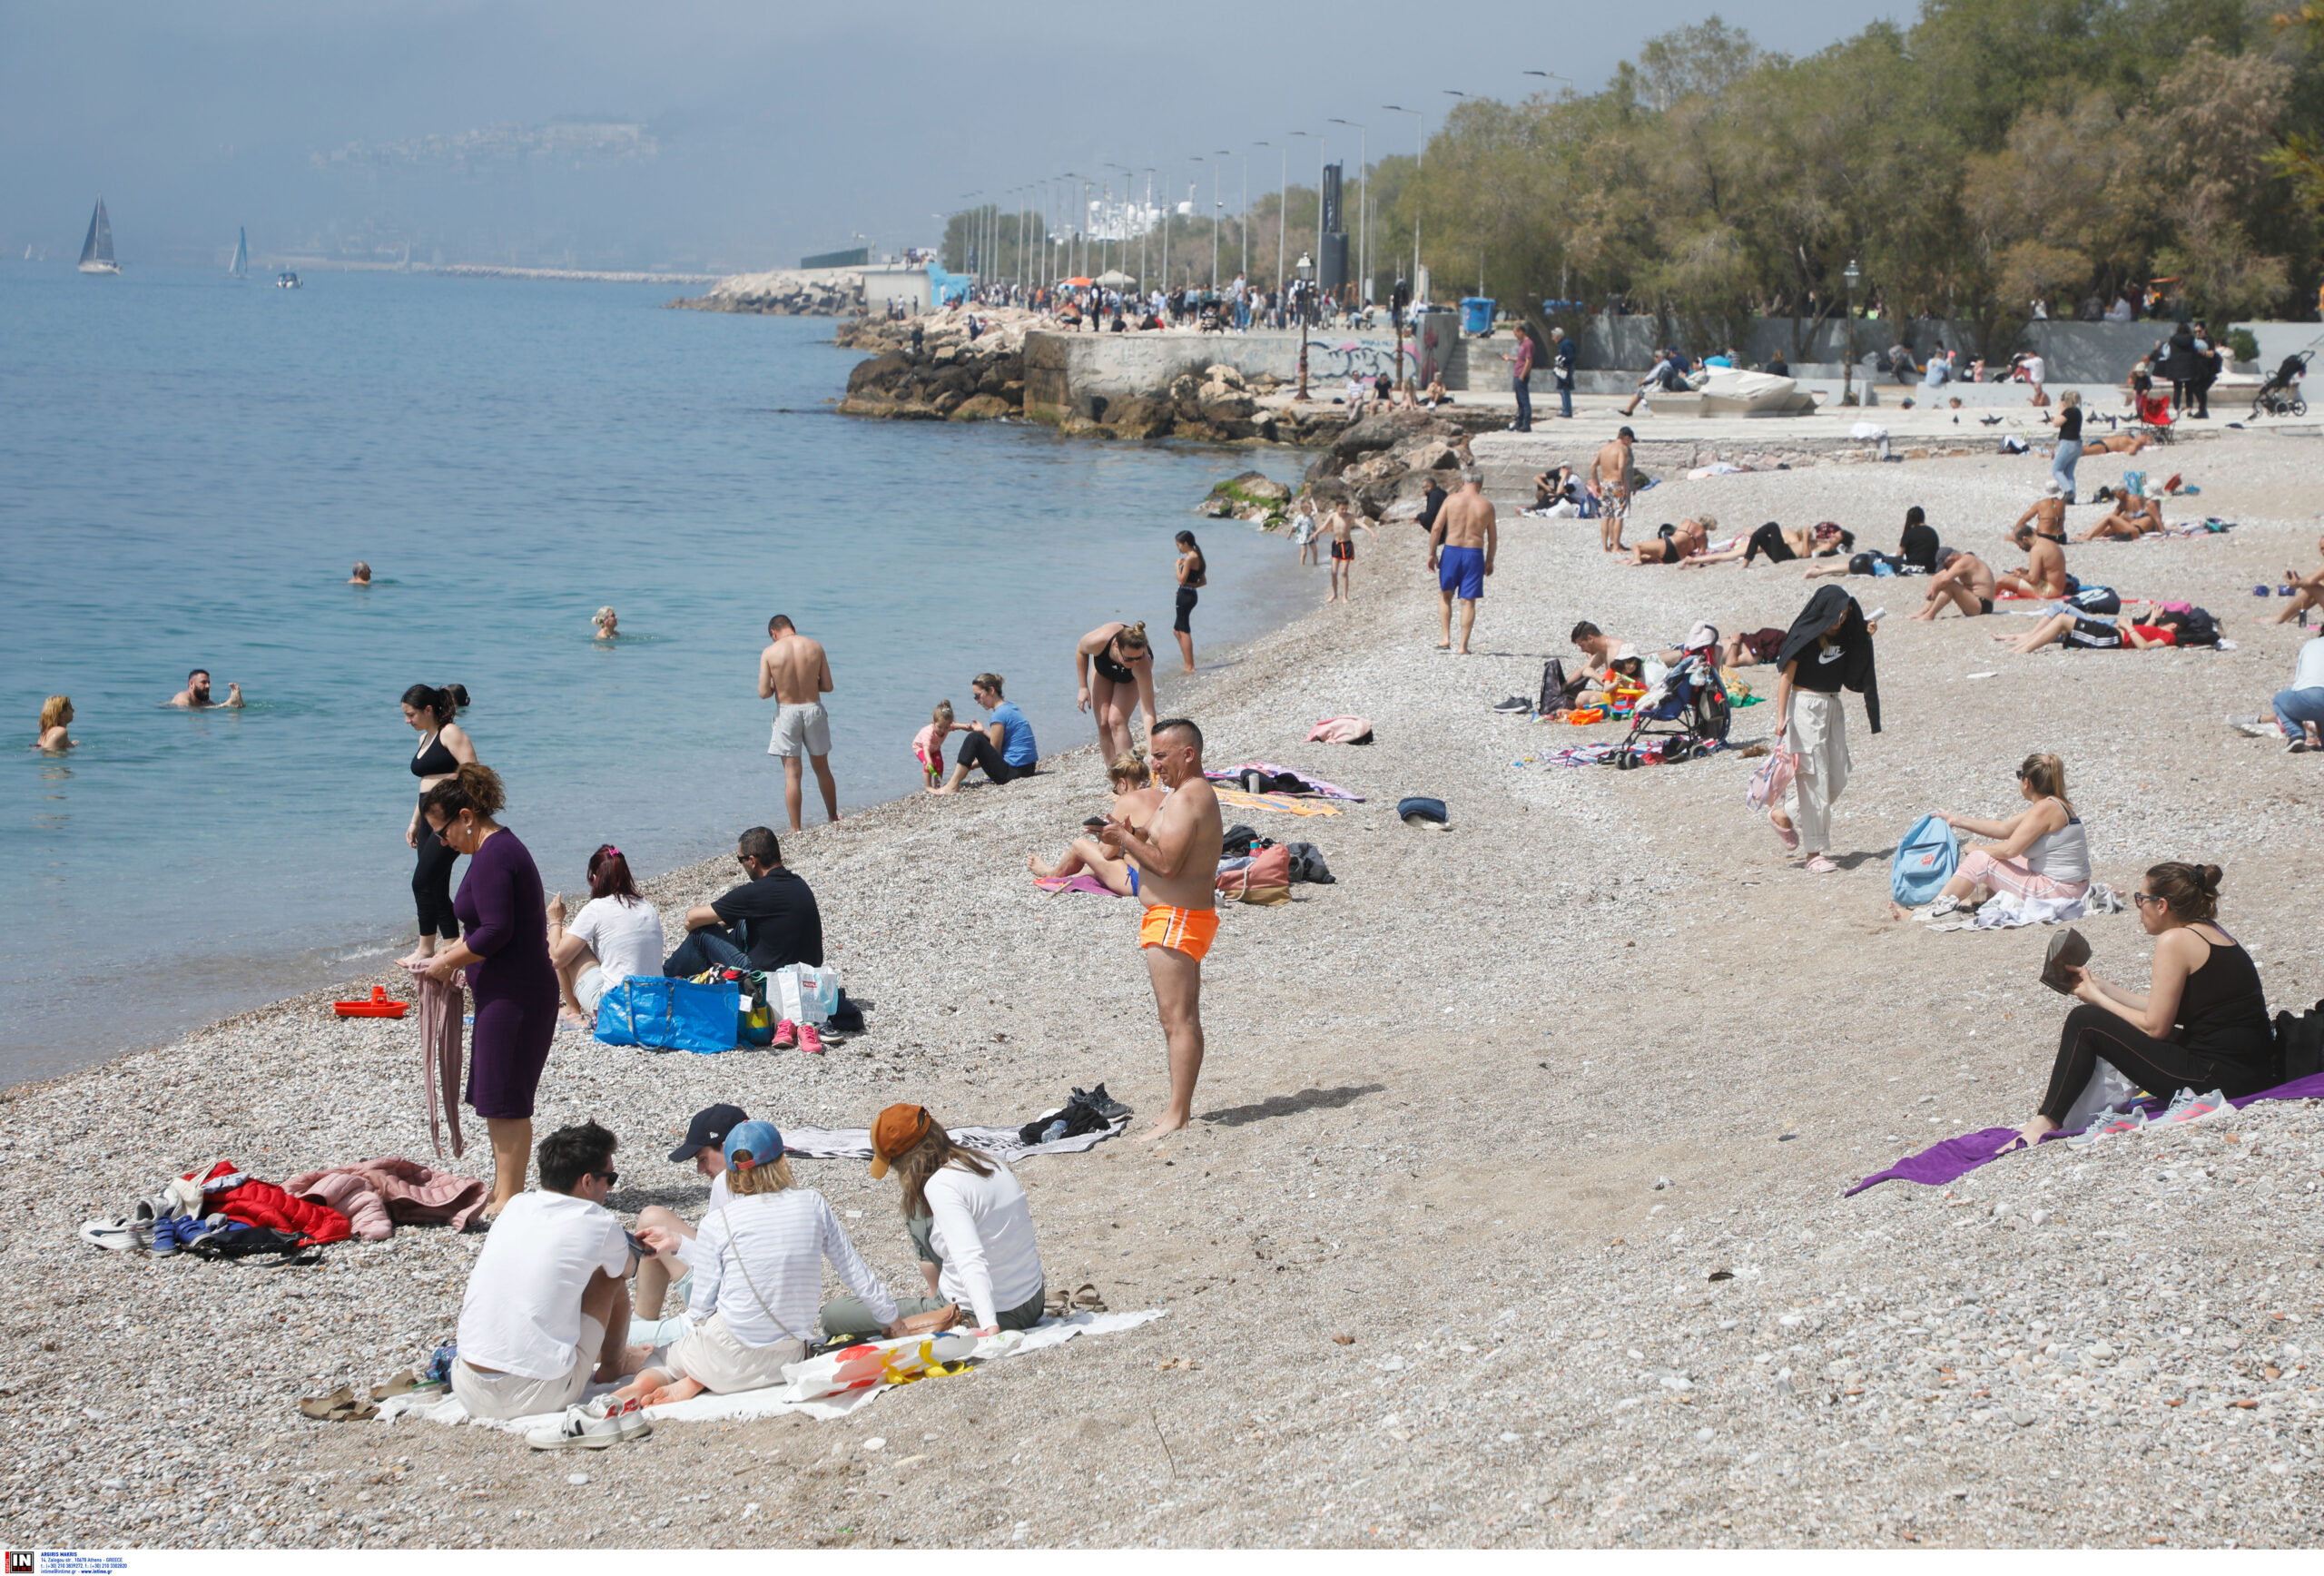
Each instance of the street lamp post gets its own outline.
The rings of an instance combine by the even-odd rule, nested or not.
[[[1242,160],[1242,189],[1238,215],[1238,230],[1241,239],[1242,261],[1238,271],[1247,286],[1248,261],[1247,210],[1248,199],[1248,150],[1237,153],[1223,150],[1218,153],[1221,157],[1235,156]]]
[[[1278,251],[1277,268],[1274,281],[1277,294],[1283,293],[1286,287],[1285,257],[1287,223],[1285,206],[1287,194],[1287,146],[1260,141],[1252,145],[1260,147],[1275,146],[1280,156],[1278,205]]]
[[[1383,105],[1384,109],[1395,113],[1413,113],[1415,117],[1415,175],[1419,171],[1424,158],[1423,116],[1422,112],[1393,105]],[[1413,202],[1413,270],[1410,277],[1415,294],[1418,291],[1420,261],[1420,231],[1418,197],[1416,192]]]
[[[1309,255],[1303,251],[1296,263],[1297,275],[1302,286],[1298,306],[1301,337],[1298,362],[1298,385],[1295,399],[1303,403],[1309,399],[1308,383],[1309,359],[1308,354],[1306,285],[1312,277],[1314,270]]]
[[[1856,404],[1852,383],[1854,348],[1855,293],[1861,276],[1856,261],[1852,258],[1843,274],[1846,290],[1843,406]]]

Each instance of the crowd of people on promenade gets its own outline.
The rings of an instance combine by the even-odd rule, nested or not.
[[[947,304],[956,310],[1017,308],[1033,312],[1044,322],[1069,331],[1134,332],[1195,330],[1237,333],[1264,330],[1373,327],[1379,311],[1360,300],[1354,288],[1328,290],[1311,281],[1292,280],[1275,288],[1263,288],[1239,271],[1224,286],[1156,283],[1147,289],[1126,276],[1109,272],[1096,279],[1078,278],[1051,285],[997,283],[963,290]]]

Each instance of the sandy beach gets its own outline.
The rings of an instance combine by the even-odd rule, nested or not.
[[[2316,438],[2234,434],[2081,466],[2084,496],[2130,466],[2204,488],[2166,516],[2239,521],[2226,537],[2068,548],[2083,578],[2210,607],[2237,650],[2013,655],[1987,637],[2019,617],[1914,624],[1915,581],[1841,582],[1876,608],[1883,734],[1846,700],[1855,774],[1835,813],[1838,874],[1807,876],[1740,801],[1752,763],[1735,755],[1630,773],[1529,763],[1563,744],[1618,734],[1495,716],[1492,703],[1533,692],[1579,617],[1639,642],[1788,623],[1809,595],[1796,566],[1630,569],[1599,551],[1597,521],[1519,519],[1511,499],[1471,658],[1435,651],[1435,586],[1413,527],[1359,537],[1354,606],[1324,606],[1164,694],[1206,729],[1211,765],[1275,760],[1366,794],[1337,817],[1229,813],[1280,841],[1314,841],[1338,878],[1277,909],[1230,908],[1204,973],[1209,1057],[1187,1134],[1023,1162],[1049,1281],[1168,1315],[1151,1325],[892,1392],[846,1421],[661,1425],[651,1439],[575,1460],[487,1429],[305,1422],[298,1398],[384,1379],[451,1338],[477,1238],[411,1227],[287,1271],[96,1252],[74,1229],[220,1156],[271,1179],[379,1155],[430,1156],[415,1026],[331,1018],[328,993],[280,1004],[53,1082],[5,1092],[10,1182],[0,1521],[13,1546],[1780,1546],[2312,1544],[2318,1538],[2324,1108],[2268,1105],[2193,1131],[2004,1158],[1946,1189],[1845,1187],[1932,1140],[2031,1116],[2067,1003],[2036,983],[2044,931],[1934,933],[1891,912],[1887,853],[1922,812],[2011,813],[2015,763],[2037,747],[2063,754],[2101,879],[2124,890],[2166,857],[2223,865],[2222,922],[2257,955],[2273,1009],[2324,997],[2319,760],[2225,728],[2287,682],[2303,630],[2259,625],[2252,586],[2316,565]],[[783,1052],[664,1057],[561,1036],[541,1088],[536,1131],[593,1117],[623,1137],[615,1207],[701,1209],[700,1180],[664,1157],[696,1108],[727,1098],[783,1125],[852,1126],[906,1098],[952,1124],[1022,1122],[1095,1081],[1148,1118],[1165,1095],[1162,1048],[1128,901],[1036,891],[1023,856],[1052,857],[1105,796],[1089,737],[1043,719],[1044,771],[1029,782],[889,804],[783,842],[820,899],[833,962],[872,1027],[822,1059]],[[1946,541],[2014,564],[1999,538],[2048,477],[2046,460],[1986,456],[1670,480],[1640,496],[1630,535],[1708,509],[1728,529],[1837,518],[1885,550],[1915,503]],[[917,1289],[893,1190],[852,1162],[802,1163],[891,1288]],[[2151,947],[2129,913],[2082,921],[2102,976],[2142,985]],[[732,883],[723,859],[650,883],[666,922]],[[1302,744],[1316,719],[1371,717],[1371,747]],[[1409,829],[1393,811],[1411,793],[1448,802],[1448,832]],[[1736,744],[1766,736],[1766,705],[1738,714]]]

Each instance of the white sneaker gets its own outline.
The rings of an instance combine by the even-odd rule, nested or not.
[[[1945,917],[1956,911],[1960,907],[1959,901],[1948,894],[1940,894],[1923,912],[1923,919],[1936,919]]]
[[[575,1448],[602,1449],[652,1431],[640,1413],[635,1400],[619,1401],[609,1395],[569,1407],[556,1427],[527,1433],[527,1444],[536,1451]]]
[[[2147,1120],[2143,1108],[2134,1105],[2127,1110],[2118,1111],[2110,1108],[2102,1113],[2081,1132],[2068,1138],[2065,1141],[2070,1148],[2080,1149],[2117,1135],[2133,1135],[2146,1128]]]
[[[2233,1116],[2235,1108],[2221,1090],[2215,1089],[2207,1094],[2198,1094],[2191,1088],[2181,1088],[2174,1097],[2166,1111],[2150,1123],[2149,1127],[2166,1127],[2198,1124]]]

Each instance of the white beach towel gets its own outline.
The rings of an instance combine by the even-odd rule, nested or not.
[[[823,1422],[852,1413],[896,1385],[888,1383],[839,1394],[801,1398],[799,1379],[786,1384],[725,1394],[704,1394],[681,1403],[648,1408],[645,1414],[653,1421],[736,1421],[798,1412]],[[1005,1331],[978,1342],[966,1359],[974,1364],[1048,1349],[1084,1335],[1103,1335],[1132,1328],[1163,1316],[1167,1310],[1158,1308],[1128,1313],[1078,1313],[1063,1318],[1046,1318],[1029,1331]],[[379,1404],[378,1421],[390,1424],[406,1417],[441,1423],[478,1425],[520,1433],[556,1427],[563,1413],[547,1413],[509,1420],[471,1418],[457,1396],[435,1392],[393,1397]],[[917,1345],[928,1336],[862,1344],[890,1348]],[[592,1384],[584,1399],[605,1394],[617,1386]],[[819,1361],[812,1358],[785,1371],[794,1373]]]
[[[1133,1114],[1125,1110],[1103,1128],[1041,1143],[1024,1144],[1018,1128],[967,1127],[947,1130],[957,1145],[981,1151],[1008,1164],[1034,1154],[1065,1154],[1084,1152],[1125,1132]],[[786,1156],[810,1159],[871,1159],[872,1153],[869,1128],[832,1129],[801,1127],[782,1130]],[[1061,1108],[1043,1113],[1043,1122],[1061,1113]]]

